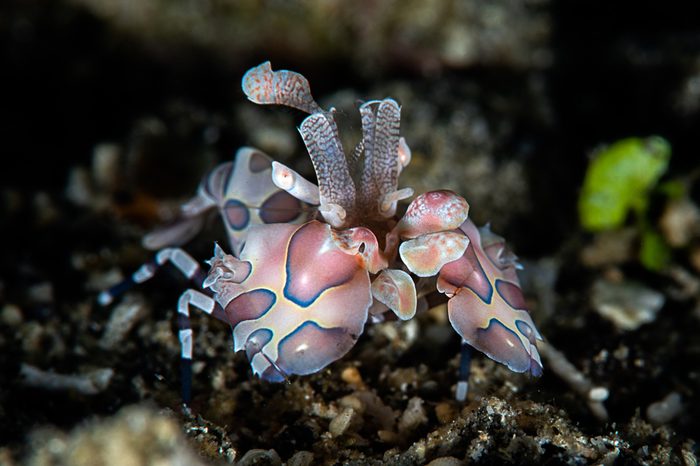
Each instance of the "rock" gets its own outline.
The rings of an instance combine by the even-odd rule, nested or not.
[[[676,392],[670,392],[667,396],[660,400],[651,404],[647,408],[646,413],[647,417],[652,424],[656,426],[669,423],[683,411],[683,405],[681,395]]]
[[[236,466],[280,466],[282,463],[280,458],[274,449],[267,450],[259,449],[252,449],[245,453],[241,459],[236,464]]]
[[[466,463],[452,456],[448,456],[437,458],[429,462],[426,466],[460,466]]]
[[[404,433],[410,432],[429,421],[428,420],[425,410],[423,406],[424,402],[420,397],[412,397],[409,401],[407,406],[400,418],[399,417],[398,426],[399,432]]]
[[[358,369],[354,365],[346,368],[342,371],[341,376],[342,380],[350,385],[354,388],[364,388],[364,382],[362,381],[362,377]]]
[[[103,349],[108,350],[116,348],[123,340],[138,321],[144,318],[148,313],[148,308],[143,298],[133,295],[129,295],[116,306],[112,312],[108,321],[104,332],[98,344]]]
[[[308,466],[312,464],[314,459],[314,456],[312,452],[302,450],[295,453],[287,462],[287,466]]]
[[[0,323],[1,323],[10,327],[16,327],[20,325],[23,321],[23,316],[21,311],[19,307],[13,304],[5,304],[0,311]]]
[[[350,426],[356,418],[356,411],[352,408],[345,408],[335,417],[331,421],[329,425],[329,432],[335,437],[341,436],[348,430]]]
[[[451,402],[440,402],[435,407],[435,413],[438,420],[441,424],[445,424],[452,421],[457,415],[457,411],[454,406]]]
[[[658,312],[663,306],[665,302],[664,295],[654,290],[632,281],[623,281],[619,283],[612,283],[603,279],[598,279],[594,284],[592,290],[592,305],[599,314],[613,323],[619,329],[628,331],[638,329],[641,325],[654,321]]]
[[[114,374],[113,369],[109,368],[98,369],[81,374],[59,374],[52,372],[42,370],[23,362],[20,369],[21,380],[24,385],[47,390],[59,391],[72,390],[85,395],[95,395],[105,390],[109,385]]]

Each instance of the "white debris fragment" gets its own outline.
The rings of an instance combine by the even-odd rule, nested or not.
[[[73,390],[85,395],[92,395],[97,394],[105,390],[111,381],[114,371],[109,368],[98,369],[82,374],[74,374],[66,375],[42,370],[33,366],[23,363],[20,369],[21,381],[27,386],[49,390],[58,391]]]
[[[675,391],[668,394],[667,396],[660,400],[650,404],[647,408],[646,413],[648,419],[652,424],[657,426],[666,424],[672,420],[682,412],[683,407],[681,395]]]
[[[23,315],[21,310],[18,306],[9,303],[4,305],[0,311],[0,324],[6,325],[10,327],[18,327],[23,321]]]
[[[427,423],[428,419],[425,410],[423,406],[424,402],[420,397],[412,397],[409,401],[405,410],[399,419],[398,424],[398,428],[399,432],[409,432],[414,430],[421,425]]]
[[[95,146],[93,150],[92,167],[92,177],[95,181],[98,187],[102,190],[111,192],[116,189],[118,182],[118,176],[121,172],[120,167],[120,163],[122,163],[122,154],[119,145],[112,143],[100,143]]]
[[[251,449],[243,455],[243,457],[235,464],[238,466],[248,466],[261,464],[265,464],[274,466],[278,466],[282,464],[281,458],[274,449],[267,450],[259,449]]]
[[[66,198],[74,204],[78,206],[85,207],[90,206],[95,195],[92,187],[89,173],[84,167],[74,167],[69,173],[68,181],[66,186],[65,193]]]
[[[659,222],[659,227],[665,239],[669,245],[675,248],[679,248],[687,246],[700,232],[700,209],[688,196],[668,201]]]
[[[51,282],[45,281],[30,286],[28,290],[28,294],[32,301],[37,303],[48,304],[54,302],[54,291],[53,286]]]
[[[589,400],[594,401],[601,402],[606,400],[609,396],[609,390],[604,387],[594,387],[589,391],[588,396]]]
[[[116,348],[124,339],[137,322],[147,315],[147,306],[142,298],[131,295],[127,295],[127,297],[117,306],[113,310],[104,332],[99,342],[100,349],[110,350]]]
[[[334,437],[338,437],[344,434],[348,429],[354,420],[356,416],[356,411],[352,408],[346,408],[337,415],[337,416],[333,418],[329,424],[329,431]]]
[[[599,279],[593,284],[592,295],[592,305],[600,315],[609,320],[617,327],[622,330],[635,330],[644,324],[654,321],[658,312],[664,306],[665,298],[663,294],[633,281],[623,281],[619,283],[614,283],[604,279]]]

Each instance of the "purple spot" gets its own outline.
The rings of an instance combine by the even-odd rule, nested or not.
[[[302,206],[300,201],[285,191],[279,191],[267,199],[263,204],[260,210],[260,217],[264,223],[289,223],[298,217],[302,209]]]
[[[351,333],[345,328],[323,328],[312,321],[306,321],[292,333],[283,339],[279,345],[279,355],[276,365],[288,375],[294,374],[303,375],[317,372],[329,364],[345,355],[355,344],[358,336]]]
[[[521,320],[516,320],[515,322],[516,326],[521,333],[526,337],[531,344],[536,345],[536,338],[535,333],[531,326],[525,322]]]
[[[278,383],[285,381],[286,379],[285,375],[279,372],[274,366],[270,365],[263,372],[260,376],[261,379],[267,381],[267,382]]]
[[[260,352],[265,345],[272,339],[273,333],[270,329],[265,328],[261,328],[253,332],[248,338],[245,345],[245,349],[248,360],[251,361],[256,354]]]
[[[493,288],[485,272],[474,251],[474,246],[470,244],[464,254],[464,256],[472,267],[473,271],[467,278],[465,282],[462,286],[468,288],[474,293],[486,304],[490,304],[493,297]]]
[[[497,279],[495,282],[496,289],[498,293],[511,308],[522,310],[526,310],[526,303],[521,289],[517,285],[503,280]]]
[[[477,329],[474,333],[474,341],[469,341],[470,344],[487,355],[492,359],[505,365],[515,372],[529,372],[533,363],[528,352],[515,332],[508,328],[495,318],[491,319],[487,328],[483,329]]]
[[[262,316],[272,308],[276,301],[276,296],[272,291],[265,289],[257,289],[242,294],[233,299],[226,307],[225,312],[232,327],[243,321],[257,319]]]
[[[311,222],[298,229],[290,239],[286,265],[286,279],[283,296],[301,307],[310,307],[324,291],[351,282],[360,268],[354,256],[346,254],[336,247],[323,247],[329,240],[329,231],[324,225],[317,222]]]
[[[249,161],[249,170],[253,173],[258,173],[270,168],[271,168],[271,161],[265,155],[258,151],[254,151],[251,155]]]
[[[203,185],[208,195],[215,199],[219,199],[223,198],[225,190],[233,170],[233,162],[228,162],[218,166],[208,173],[205,178],[205,182]]]
[[[250,218],[248,209],[242,202],[232,199],[227,201],[223,209],[224,217],[228,225],[235,230],[243,230],[248,225]]]

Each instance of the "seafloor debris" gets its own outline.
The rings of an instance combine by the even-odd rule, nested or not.
[[[266,450],[262,449],[252,449],[245,453],[241,459],[236,464],[236,466],[249,466],[258,465],[281,466],[282,462],[277,452],[273,449]]]
[[[424,406],[424,400],[418,397],[414,397],[410,399],[406,408],[399,419],[398,424],[399,433],[410,432],[416,429],[420,426],[428,422],[428,418]]]
[[[4,305],[0,311],[0,324],[3,324],[13,328],[19,326],[23,321],[23,317],[21,309],[17,306],[9,303]]]
[[[28,386],[50,390],[73,390],[85,395],[93,395],[101,392],[108,387],[114,373],[113,369],[109,368],[96,369],[82,374],[59,374],[49,371],[45,371],[25,363],[23,363],[20,368],[21,382]]]
[[[126,336],[136,323],[148,314],[147,305],[144,300],[136,295],[129,295],[115,307],[111,314],[102,337],[99,342],[99,346],[103,349],[107,350],[115,348]]]
[[[65,190],[65,197],[78,206],[100,210],[106,209],[111,202],[110,197],[118,188],[119,179],[123,172],[123,156],[120,147],[111,143],[103,143],[95,146],[93,151],[92,164],[90,170],[84,167],[75,167],[71,170]]]
[[[649,421],[656,426],[668,423],[681,413],[683,409],[682,396],[676,391],[670,393],[662,399],[649,405],[646,410],[646,414]]]
[[[177,422],[169,416],[157,412],[150,407],[140,406],[132,406],[121,410],[115,417],[105,421],[93,421],[66,434],[52,429],[42,429],[34,432],[30,437],[30,454],[26,462],[27,466],[91,466],[95,465],[112,466],[144,466],[148,465],[179,466],[199,466],[204,464],[188,446]]]
[[[696,204],[688,197],[683,197],[668,202],[662,215],[659,221],[659,227],[665,239],[669,245],[675,248],[688,246],[692,239],[700,235],[700,210]]]
[[[640,284],[629,280],[624,280],[620,282],[613,282],[603,279],[597,279],[592,288],[592,305],[599,314],[613,323],[618,328],[622,330],[634,330],[646,323],[654,321],[658,312],[663,307],[665,299],[663,294]]]

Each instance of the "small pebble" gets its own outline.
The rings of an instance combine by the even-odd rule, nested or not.
[[[312,452],[301,450],[303,451],[297,451],[287,462],[287,466],[308,466],[312,464],[314,459],[314,456]]]
[[[457,413],[452,403],[448,402],[440,402],[435,407],[435,413],[438,420],[441,424],[445,424],[450,422],[455,419]]]
[[[671,247],[678,248],[687,246],[692,239],[700,232],[700,209],[688,196],[668,202],[664,211],[659,220],[659,227],[664,237]]]
[[[353,394],[344,397],[339,400],[339,405],[344,408],[350,408],[354,409],[357,413],[363,413],[365,409],[365,405],[364,405],[363,401]]]
[[[28,293],[31,300],[37,303],[52,303],[54,296],[53,285],[48,281],[33,285],[28,289]]]
[[[113,310],[99,343],[100,348],[107,350],[114,349],[123,341],[133,327],[148,314],[147,306],[143,299],[129,295],[118,305]]]
[[[589,392],[588,396],[589,400],[602,402],[606,400],[609,396],[609,390],[604,387],[593,387]]]
[[[117,144],[109,143],[102,143],[95,146],[93,151],[92,166],[92,176],[99,187],[103,190],[112,191],[116,190],[118,181],[118,175],[120,174],[121,150]]]
[[[346,368],[342,371],[341,376],[342,380],[348,384],[356,388],[362,388],[364,385],[361,374],[357,368],[352,366]]]
[[[337,416],[332,419],[329,425],[329,431],[334,437],[338,437],[342,435],[347,431],[355,417],[355,410],[351,408],[346,408],[337,415]]]
[[[94,193],[92,189],[90,177],[86,169],[81,167],[77,167],[70,170],[65,192],[65,195],[68,200],[77,205],[82,207],[86,207],[90,205],[91,201],[94,197]]]
[[[594,284],[592,291],[592,304],[599,314],[610,321],[621,330],[635,330],[645,323],[653,322],[658,312],[663,306],[666,299],[662,293],[631,281],[624,281],[620,283],[614,283],[600,278]]]
[[[464,462],[452,456],[444,457],[436,458],[426,465],[428,466],[460,466],[464,464]]]
[[[95,395],[105,390],[109,385],[115,372],[110,368],[98,369],[82,374],[71,374],[65,375],[43,370],[27,364],[22,364],[20,370],[20,374],[22,378],[22,383],[28,386],[49,390],[61,391],[72,390],[85,395]]]
[[[16,327],[23,322],[23,316],[21,311],[19,307],[13,304],[6,304],[0,312],[0,322],[10,327]]]
[[[657,426],[665,424],[671,421],[681,413],[683,409],[683,405],[681,395],[676,392],[671,392],[665,397],[663,399],[653,403],[648,406],[646,412],[647,417],[652,424]]]
[[[236,464],[236,466],[244,466],[263,465],[278,466],[282,464],[280,457],[274,449],[267,450],[259,449],[251,449],[243,455],[243,456]]]
[[[425,410],[423,406],[424,402],[420,397],[414,397],[410,399],[406,408],[399,420],[398,425],[399,432],[409,432],[414,430],[421,425],[427,423],[428,419]]]
[[[388,430],[379,430],[377,433],[379,440],[386,443],[393,444],[398,442],[399,438],[398,434],[392,431]]]

